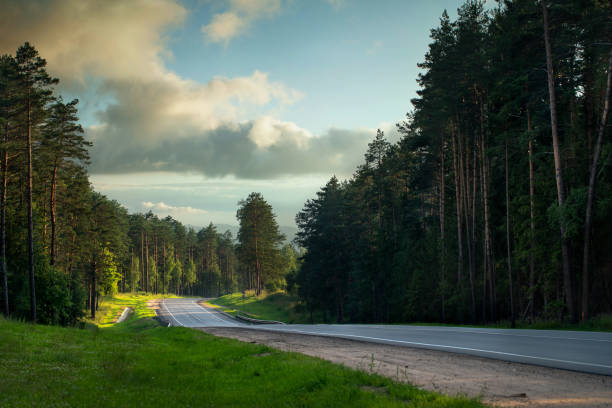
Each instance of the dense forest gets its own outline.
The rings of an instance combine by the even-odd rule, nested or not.
[[[418,78],[420,89],[406,120],[398,125],[402,140],[391,145],[380,130],[351,179],[341,183],[334,176],[296,217],[299,243],[306,251],[298,278],[299,294],[311,311],[322,312],[328,321],[375,322],[433,321],[466,323],[544,319],[564,319],[573,321],[612,311],[612,143],[606,121],[609,109],[612,33],[609,2],[565,0],[551,1],[505,0],[488,12],[480,1],[466,1],[453,22],[444,11],[439,26],[431,31],[431,41]]]
[[[284,242],[272,208],[258,192],[237,203],[238,236],[218,231],[212,223],[198,232],[169,216],[161,219],[153,213],[130,214],[122,205],[93,190],[88,179],[89,143],[78,120],[78,100],[64,101],[55,90],[59,80],[48,75],[45,61],[27,41],[13,55],[0,55],[0,258],[4,315],[50,324],[74,324],[87,314],[95,317],[100,296],[123,290],[212,297],[240,290],[286,290],[298,294],[300,306],[329,322],[395,322],[424,321],[466,323],[545,319],[576,321],[612,311],[612,144],[607,123],[612,68],[610,4],[593,0],[560,0],[550,4],[525,0],[506,0],[487,11],[481,1],[467,1],[453,22],[445,11],[437,28],[431,30],[431,41],[417,80],[420,88],[405,121],[396,125],[402,139],[390,144],[380,130],[368,148],[363,162],[348,181],[332,177],[295,217],[299,230],[294,246]]]
[[[284,276],[296,267],[297,254],[289,243],[282,247],[283,239],[270,207],[258,193],[239,203],[238,218],[241,224],[239,246],[229,231],[220,234],[213,224],[196,232],[169,216],[162,219],[151,213],[130,215],[122,205],[94,191],[89,183],[87,171],[89,143],[85,138],[78,116],[78,99],[67,102],[55,94],[54,87],[59,81],[48,74],[45,61],[31,44],[25,43],[14,54],[0,56],[0,125],[1,133],[0,254],[2,273],[2,308],[5,315],[50,324],[74,324],[87,313],[94,317],[101,295],[127,291],[215,296],[241,289],[284,289]]]

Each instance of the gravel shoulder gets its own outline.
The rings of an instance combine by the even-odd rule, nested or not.
[[[377,373],[397,380],[409,382],[418,387],[450,395],[461,394],[481,398],[483,402],[500,407],[612,407],[612,377],[588,374],[489,359],[445,352],[371,343],[337,338],[241,328],[200,328],[199,330],[218,336],[232,338],[242,341],[263,344],[285,351],[297,352],[327,360],[360,370]]]

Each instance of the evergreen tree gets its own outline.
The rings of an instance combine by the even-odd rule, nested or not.
[[[280,274],[281,270],[280,245],[285,237],[280,233],[272,208],[264,199],[260,193],[251,193],[245,200],[241,200],[238,204],[237,218],[240,225],[238,236],[239,243],[237,251],[240,262],[247,272],[249,278],[247,287],[255,290],[258,296],[266,282],[274,281]]]

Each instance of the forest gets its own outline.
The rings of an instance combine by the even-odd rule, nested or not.
[[[88,178],[90,144],[78,119],[78,100],[64,101],[55,89],[59,81],[47,72],[45,59],[27,42],[12,55],[0,55],[0,254],[3,314],[46,324],[74,325],[86,315],[95,316],[100,296],[125,291],[213,297],[238,291],[288,291],[297,295],[300,307],[328,322],[416,322],[481,323],[545,320],[579,321],[612,311],[612,143],[607,123],[612,67],[610,4],[593,0],[528,1],[504,0],[487,10],[482,2],[469,0],[460,8],[454,21],[444,12],[434,30],[417,79],[419,90],[403,122],[396,124],[402,139],[392,144],[380,130],[367,148],[363,162],[345,182],[333,176],[295,217],[299,231],[294,243],[284,241],[273,210],[260,193],[253,193],[238,203],[239,236],[217,230],[212,223],[198,231],[170,217],[160,218],[151,212],[131,214],[121,204],[93,190]]]
[[[299,294],[310,310],[322,312],[330,322],[439,322],[472,323],[543,319],[577,321],[612,311],[612,146],[607,118],[609,109],[612,33],[609,2],[564,0],[551,3],[515,0],[499,2],[492,10],[486,10],[482,2],[469,1],[462,5],[454,22],[444,11],[438,27],[431,30],[431,41],[417,80],[420,88],[405,121],[397,125],[402,140],[391,145],[380,130],[368,147],[365,159],[349,181],[341,182],[333,176],[296,217],[299,243],[306,251],[298,277]]]
[[[78,99],[66,102],[54,92],[59,80],[50,76],[46,70],[46,62],[27,41],[14,55],[2,55],[0,61],[0,126],[2,130],[0,216],[0,254],[2,273],[2,307],[4,315],[49,324],[73,325],[86,315],[95,316],[100,296],[125,291],[214,297],[241,289],[268,290],[284,289],[284,275],[296,268],[297,254],[280,233],[271,206],[256,192],[239,203],[238,218],[241,225],[238,245],[229,231],[219,233],[213,224],[196,231],[169,216],[161,219],[151,212],[131,214],[120,204],[93,190],[88,179],[87,167],[91,143],[87,141],[78,117]]]

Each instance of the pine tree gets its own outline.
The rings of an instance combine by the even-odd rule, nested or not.
[[[33,192],[32,144],[33,134],[42,119],[42,112],[51,94],[50,87],[58,82],[56,78],[51,78],[45,69],[46,61],[40,57],[34,47],[27,42],[17,50],[16,55],[18,77],[22,87],[21,92],[22,101],[25,112],[27,133],[25,149],[26,153],[26,173],[28,212],[28,254],[30,297],[30,317],[32,322],[36,322],[36,306],[34,260],[34,225],[32,208],[33,204]]]
[[[280,245],[284,237],[279,231],[277,222],[271,206],[266,202],[260,193],[251,193],[245,200],[241,200],[238,204],[240,206],[237,212],[237,216],[240,226],[238,237],[239,244],[237,250],[242,266],[255,273],[252,277],[252,287],[259,296],[266,281],[274,279],[278,274],[281,265],[280,252]]]

